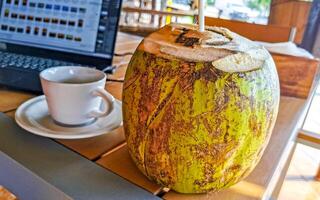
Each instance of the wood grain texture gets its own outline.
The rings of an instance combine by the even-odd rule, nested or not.
[[[278,54],[272,54],[274,60],[276,65],[279,77],[280,83],[280,87],[281,95],[302,98],[307,99],[311,90],[313,90],[315,85],[313,84],[318,75],[319,60],[314,59],[310,59],[299,57],[290,56]]]
[[[13,111],[5,112],[6,115],[13,119],[15,118],[15,114],[16,110],[11,110]]]
[[[106,86],[106,90],[116,98],[116,99],[121,100],[122,98],[122,91],[123,83],[117,82],[107,82]]]
[[[97,161],[97,163],[119,175],[133,183],[145,189],[154,194],[158,194],[162,189],[162,187],[150,181],[140,172],[131,159],[126,145],[123,146],[117,150],[109,154],[107,154]]]
[[[117,49],[119,45],[129,41],[138,41],[142,39],[141,37],[133,35],[127,34],[120,32],[117,33],[116,45],[115,49]]]
[[[121,53],[134,52],[134,51],[140,42],[138,41],[131,41],[129,42],[125,43],[127,44],[120,44],[119,47],[116,48],[116,53],[120,53],[121,55]]]
[[[312,2],[297,0],[272,0],[270,11],[269,19],[268,23],[274,25],[293,27],[297,27],[297,33],[295,39],[295,43],[300,44],[302,41],[304,32],[307,24],[309,13],[311,6]]]
[[[315,180],[320,181],[320,164],[317,172],[317,173],[315,177]]]
[[[261,25],[232,20],[219,19],[219,18],[206,17],[205,20],[206,25],[213,26],[221,26],[230,29],[230,30],[248,38],[252,40],[258,41],[269,42],[285,42],[289,41],[290,36],[291,28],[290,26],[265,25]]]
[[[0,88],[0,112],[5,112],[16,109],[18,106],[27,100],[33,97],[34,97],[34,95],[24,92],[19,91],[9,90],[5,88]]]
[[[299,140],[303,140],[316,144],[314,145],[319,145],[320,147],[320,133],[315,133],[302,130],[299,134],[298,137]]]
[[[298,126],[302,124],[301,115],[305,106],[305,100],[291,97],[281,97],[279,113],[272,136],[261,160],[251,174],[243,181],[226,190],[222,191],[218,193],[198,195],[183,195],[172,191],[164,195],[164,199],[179,199],[183,200],[210,199],[226,199],[231,200],[254,199],[260,199],[267,198],[269,194],[271,196],[276,183],[272,183],[276,178],[276,180],[280,177],[282,169],[284,168],[288,157],[294,149],[292,147],[297,132]]]
[[[116,54],[121,53],[131,52],[133,53],[136,48],[143,38],[142,38],[138,36],[127,34],[119,32],[118,31],[117,37],[115,49],[115,52]]]
[[[125,141],[125,138],[122,126],[115,130],[105,134],[96,137],[84,139],[74,140],[55,140],[58,142],[89,159],[92,160],[99,158],[100,156],[121,144]]]
[[[4,187],[0,185],[0,200],[16,200],[17,198],[17,197],[5,188]]]

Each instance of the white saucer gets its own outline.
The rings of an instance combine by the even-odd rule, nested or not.
[[[47,103],[44,95],[30,99],[21,105],[20,105],[15,114],[15,119],[18,125],[24,129],[34,134],[46,137],[58,139],[76,139],[87,138],[105,134],[117,128],[122,125],[122,106],[120,101],[116,100],[115,104],[114,109],[108,116],[98,119],[93,123],[89,125],[80,127],[66,127],[55,124],[49,114],[48,109]]]

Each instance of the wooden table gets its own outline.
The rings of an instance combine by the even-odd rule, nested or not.
[[[276,124],[268,146],[260,162],[251,174],[243,181],[228,189],[218,193],[213,194],[191,195],[183,195],[162,187],[150,181],[139,172],[129,156],[122,127],[119,128],[107,134],[88,139],[72,140],[55,140],[59,143],[71,149],[98,164],[148,191],[165,199],[257,199],[269,199],[277,196],[295,147],[295,143],[296,135],[302,124],[313,93],[313,87],[314,79],[317,80],[318,61],[287,56],[277,55],[273,55],[276,62],[280,79],[282,92],[279,112]],[[13,118],[16,108],[27,99],[34,97],[32,94],[0,88],[0,111]],[[116,46],[116,53],[120,54],[128,52],[133,52],[141,40],[139,37],[119,33]],[[118,67],[117,73],[107,78],[115,80],[122,80],[129,60],[130,56],[115,57],[114,62]],[[121,99],[122,86],[122,82],[109,81],[106,86],[107,90],[114,95],[117,99]]]

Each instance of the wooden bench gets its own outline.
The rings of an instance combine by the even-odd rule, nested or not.
[[[288,27],[275,25],[267,25],[255,24],[244,22],[239,21],[222,19],[218,18],[206,17],[205,20],[205,24],[209,26],[221,26],[229,29],[252,40],[258,41],[269,42],[281,42],[294,41],[295,38],[296,28],[292,27]]]

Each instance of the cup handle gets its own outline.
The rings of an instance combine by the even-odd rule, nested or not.
[[[97,110],[91,111],[89,115],[91,117],[98,118],[107,116],[114,108],[114,106],[115,98],[105,90],[102,88],[98,88],[92,92],[92,95],[96,96],[100,96],[103,100],[105,104],[106,105],[104,110],[101,111]]]

